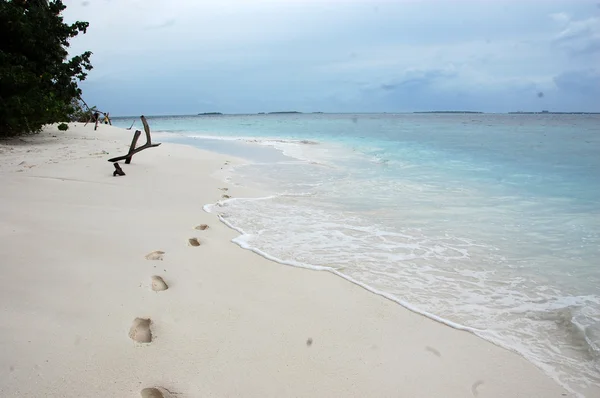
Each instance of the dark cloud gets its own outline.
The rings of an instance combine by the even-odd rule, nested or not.
[[[173,26],[176,24],[176,19],[174,18],[172,18],[158,24],[153,25],[149,25],[144,28],[148,30],[157,29],[161,29]]]
[[[588,69],[586,70],[569,71],[559,74],[554,78],[554,82],[559,90],[566,93],[590,96],[600,95],[600,70],[594,69]]]
[[[394,91],[398,90],[411,91],[415,91],[430,87],[438,81],[455,77],[456,73],[445,70],[435,69],[437,70],[424,70],[410,71],[405,73],[400,77],[392,81],[383,83],[379,85],[379,89],[386,91]]]
[[[574,54],[579,55],[591,55],[596,53],[600,53],[600,37],[598,37],[593,40],[591,40],[582,48],[576,51],[574,51]]]

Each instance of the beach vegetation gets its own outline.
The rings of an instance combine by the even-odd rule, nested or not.
[[[89,23],[78,21],[71,24],[64,23],[62,13],[66,7],[61,0],[0,0],[0,89],[0,137],[39,131],[46,124],[68,121],[74,111],[73,102],[82,95],[78,83],[84,80],[92,66],[90,62],[91,52],[87,51],[78,55],[70,56],[68,52],[69,40],[86,31]]]
[[[93,115],[100,112],[95,105],[90,107],[80,98],[74,98],[71,103],[71,110],[68,116],[68,119],[73,122],[83,122],[83,123],[91,121],[93,119]]]

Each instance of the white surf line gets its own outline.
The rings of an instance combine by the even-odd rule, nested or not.
[[[469,332],[490,343],[519,355],[539,369],[567,391],[572,394],[577,398],[586,398],[583,395],[576,391],[561,380],[556,372],[544,363],[536,360],[518,347],[513,347],[502,341],[500,335],[496,332],[492,330],[474,328],[444,318],[427,311],[422,310],[415,306],[388,293],[381,291],[342,273],[330,267],[310,265],[293,261],[288,261],[282,260],[259,249],[251,246],[242,241],[244,237],[250,237],[253,235],[247,233],[241,228],[234,225],[228,221],[221,214],[216,214],[217,218],[224,224],[237,232],[241,235],[230,240],[242,248],[253,252],[269,260],[285,265],[317,271],[325,271],[330,272],[370,292],[380,296],[400,305],[412,312],[426,317],[454,329]],[[263,197],[251,198],[232,198],[220,201],[214,204],[205,204],[202,209],[208,213],[212,213],[212,209],[230,201],[242,200],[247,201],[255,201],[272,199],[288,195],[282,194],[276,194]]]
[[[234,225],[228,221],[220,214],[216,214],[218,219],[224,224],[230,228],[240,233],[240,236],[232,239],[231,241],[244,249],[249,250],[267,259],[282,264],[307,269],[319,271],[328,271],[347,280],[352,283],[398,304],[415,313],[425,316],[438,322],[456,329],[470,332],[476,334],[479,332],[484,332],[484,330],[466,326],[446,319],[432,313],[422,310],[415,306],[409,303],[399,299],[392,295],[374,288],[368,285],[342,273],[330,267],[306,264],[294,261],[288,261],[282,260],[263,251],[247,244],[239,238],[253,236],[247,233],[241,228]],[[220,201],[215,204],[208,204],[203,206],[203,210],[208,213],[212,213],[212,209],[222,203],[237,200],[254,201],[272,199],[281,195],[271,195],[271,196],[256,198],[231,198],[224,201]]]
[[[572,394],[577,398],[586,398],[582,395],[561,381],[557,374],[543,363],[531,358],[527,353],[522,351],[517,347],[510,346],[503,342],[498,334],[494,331],[466,326],[449,320],[429,312],[422,310],[415,306],[388,293],[381,291],[342,273],[330,267],[310,265],[293,261],[284,261],[261,250],[251,246],[242,241],[242,237],[251,237],[252,235],[245,232],[243,229],[232,224],[219,214],[216,214],[217,218],[224,224],[241,235],[230,240],[242,248],[253,252],[267,259],[283,265],[287,265],[317,271],[325,271],[330,272],[370,292],[380,296],[400,305],[410,311],[428,318],[457,330],[469,332],[490,343],[519,355],[531,363],[556,382],[567,391]],[[283,195],[272,195],[268,196],[255,198],[232,198],[218,202],[214,204],[207,204],[203,206],[203,210],[208,213],[212,213],[213,208],[227,202],[238,200],[254,201],[272,199]]]
[[[238,142],[250,145],[255,145],[259,147],[268,147],[279,152],[279,153],[296,161],[328,167],[338,168],[331,163],[308,157],[304,157],[291,153],[277,144],[289,144],[301,146],[323,145],[327,144],[321,141],[302,139],[292,139],[269,137],[247,136],[229,136],[207,135],[189,134],[181,133],[181,137],[194,139],[233,142]],[[279,161],[275,163],[288,164],[293,164],[295,161]],[[251,164],[264,164],[258,162]],[[273,163],[263,163],[268,165]]]

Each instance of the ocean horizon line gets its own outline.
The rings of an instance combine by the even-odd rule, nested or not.
[[[442,110],[434,111],[415,111],[393,112],[326,112],[316,111],[312,112],[292,111],[277,111],[269,112],[247,113],[206,112],[193,114],[145,114],[146,117],[208,117],[231,116],[273,116],[292,115],[296,116],[301,115],[305,116],[324,115],[401,115],[424,114],[473,114],[496,115],[543,115],[547,114],[556,115],[600,115],[600,112],[572,111],[520,111],[498,112],[471,111],[469,110],[458,111],[448,110]],[[113,119],[139,118],[139,115],[114,115],[110,117]]]

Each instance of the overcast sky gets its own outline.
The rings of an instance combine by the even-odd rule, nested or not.
[[[278,0],[66,0],[65,21],[90,21],[88,33],[72,40],[72,54],[91,49],[94,68],[82,86],[85,100],[114,115],[161,114],[193,114],[201,112],[248,113],[284,110],[339,112],[399,112],[425,110],[474,110],[490,112],[549,109],[555,111],[600,111],[600,0],[488,0],[429,0]]]

